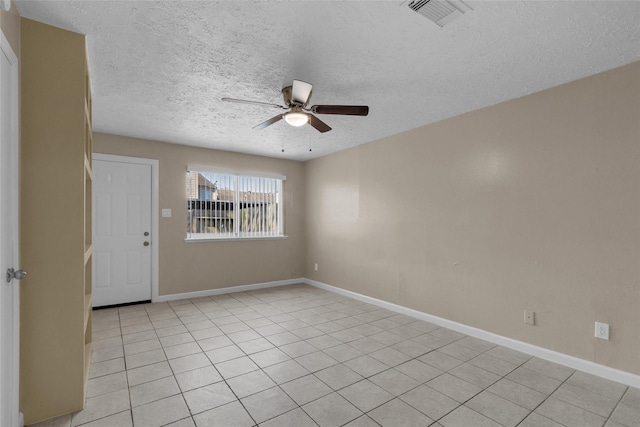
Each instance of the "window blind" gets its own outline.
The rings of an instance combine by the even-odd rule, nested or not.
[[[187,172],[187,240],[243,238],[271,238],[283,236],[283,215],[282,194],[283,176],[257,176],[253,174],[241,174],[224,171],[194,166],[190,166]]]

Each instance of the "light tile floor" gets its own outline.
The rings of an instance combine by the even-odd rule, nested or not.
[[[93,355],[85,410],[36,425],[40,427],[126,427],[293,426],[437,426],[452,427],[513,426],[640,427],[640,390],[615,383],[330,292],[304,285],[296,285],[210,297],[102,310],[93,312]]]

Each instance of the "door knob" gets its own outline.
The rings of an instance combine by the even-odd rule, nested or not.
[[[150,244],[150,242],[148,241],[146,241],[142,244],[145,246],[149,246]]]
[[[12,268],[7,269],[6,277],[6,281],[9,283],[13,279],[21,280],[26,277],[27,273],[26,271],[22,270],[17,270],[17,271]]]

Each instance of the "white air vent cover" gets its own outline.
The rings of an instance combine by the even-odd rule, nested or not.
[[[449,0],[413,0],[409,5],[410,8],[424,16],[441,27],[445,26],[468,11],[472,10],[470,7],[461,1]]]

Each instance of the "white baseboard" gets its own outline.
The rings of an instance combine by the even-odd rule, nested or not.
[[[153,302],[163,302],[176,300],[197,298],[239,292],[261,289],[273,287],[305,283],[305,278],[298,278],[296,279],[292,279],[244,285],[214,289],[177,294],[161,295],[156,298]]]
[[[636,388],[640,388],[640,376],[544,348],[489,332],[402,306],[306,278],[292,279],[222,288],[176,294],[158,296],[153,302],[161,302],[210,296],[303,283],[352,298],[425,321],[477,338],[482,339],[518,351],[604,378]]]
[[[349,297],[425,321],[477,338],[482,339],[515,350],[522,352],[575,369],[636,388],[640,388],[640,376],[554,351],[499,335],[466,325],[378,299],[305,278],[304,283]]]

